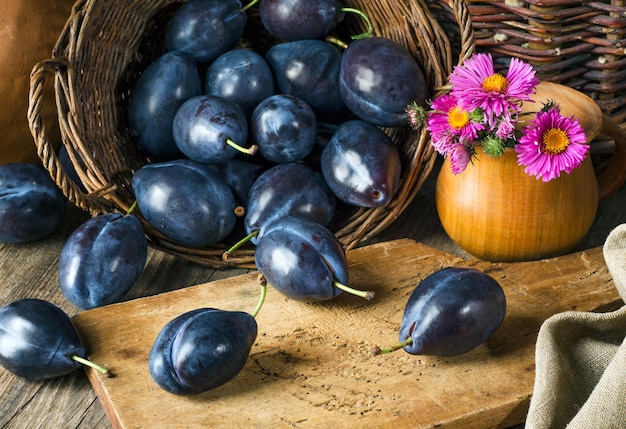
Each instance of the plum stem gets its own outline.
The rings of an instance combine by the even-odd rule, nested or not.
[[[325,40],[329,43],[334,44],[345,50],[348,46],[348,44],[341,40],[336,37],[332,36],[328,35],[330,36],[326,36]]]
[[[413,341],[412,337],[408,337],[407,339],[395,345],[382,349],[377,346],[373,347],[372,353],[375,355],[385,354],[393,352],[401,349],[413,343]]]
[[[230,146],[240,152],[250,155],[254,155],[257,151],[258,150],[258,146],[253,144],[248,148],[241,146],[229,138],[226,138],[226,144]]]
[[[138,207],[138,203],[137,200],[135,200],[128,210],[126,214],[129,215]]]
[[[222,260],[226,260],[232,253],[248,242],[253,238],[257,236],[258,236],[259,232],[260,231],[256,230],[250,233],[237,242],[232,246],[230,248],[226,250],[222,256]]]
[[[259,2],[259,0],[253,0],[246,5],[241,8],[241,11],[244,12],[245,12]]]
[[[355,289],[348,286],[336,280],[333,283],[334,286],[346,292],[363,298],[369,301],[373,299],[375,295],[375,291],[364,291]]]
[[[108,377],[112,377],[113,375],[109,370],[109,369],[103,367],[87,359],[81,357],[77,355],[73,355],[72,354],[71,359],[83,365],[87,366],[96,370],[103,374],[107,375]]]
[[[373,33],[373,27],[370,19],[367,14],[360,10],[354,8],[344,7],[340,11],[354,13],[358,15],[364,19],[366,23],[368,28],[365,32],[355,35],[351,36],[352,40],[357,40],[365,38],[371,37]]]
[[[266,296],[267,292],[267,284],[264,278],[260,280],[260,282],[261,292],[259,300],[253,312],[251,313],[252,317],[256,318],[256,317],[260,311],[265,301]]]

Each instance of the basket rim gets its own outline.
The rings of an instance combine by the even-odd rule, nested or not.
[[[88,72],[78,62],[89,43],[84,28],[94,24],[95,7],[100,0],[79,0],[75,4],[55,47],[52,58],[36,65],[31,76],[31,90],[29,94],[29,121],[39,156],[53,179],[71,202],[94,215],[111,211],[126,212],[132,203],[123,197],[129,193],[128,184],[111,182],[107,176],[92,164],[90,142],[80,128],[81,110],[85,106],[77,89],[83,74]],[[412,143],[408,167],[402,174],[401,185],[389,206],[370,209],[355,208],[350,216],[341,219],[342,226],[335,231],[343,246],[347,250],[372,237],[390,225],[411,202],[434,167],[436,156],[425,128],[409,131],[408,122],[402,131]],[[415,0],[411,2],[399,2],[390,6],[403,20],[400,24],[405,33],[392,32],[384,37],[401,40],[405,38],[419,47],[420,61],[427,69],[434,91],[444,86],[448,76],[454,66],[449,37],[435,17],[435,13],[424,0]],[[243,266],[252,268],[253,258],[251,251],[247,251],[233,255],[227,260],[222,259],[224,246],[219,245],[214,248],[191,249],[172,242],[141,219],[151,247],[206,265],[218,268]],[[39,114],[43,95],[42,88],[45,81],[50,75],[54,77],[58,118],[62,134],[62,143],[68,150],[74,166],[87,191],[85,192],[68,177],[52,147]],[[450,0],[448,6],[457,19],[461,35],[462,44],[459,48],[458,64],[474,52],[475,41],[470,14],[465,0]],[[382,35],[387,23],[378,21],[374,23],[374,35]],[[153,7],[165,7],[176,2],[165,0],[154,3]],[[344,3],[373,6],[367,0],[352,0]],[[131,174],[136,165],[121,172],[120,176]],[[411,17],[423,25],[414,26]],[[114,37],[109,34],[100,37]]]

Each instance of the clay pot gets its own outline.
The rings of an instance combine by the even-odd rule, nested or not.
[[[2,94],[2,109],[0,109],[0,128],[2,135],[0,142],[0,165],[12,162],[28,162],[39,163],[33,138],[30,132],[27,117],[30,77],[30,72],[37,62],[50,57],[55,44],[71,11],[74,0],[0,0],[0,14],[2,26],[2,37],[0,37],[0,94]],[[53,104],[46,108],[42,116],[53,131],[56,121],[56,110]],[[50,87],[48,90],[52,98],[54,93]]]
[[[436,183],[436,206],[442,225],[451,239],[472,256],[489,261],[520,261],[535,260],[565,254],[574,249],[588,232],[595,218],[599,201],[618,189],[626,178],[626,135],[612,119],[603,115],[596,103],[582,93],[558,84],[541,83],[534,98],[535,103],[524,106],[525,111],[537,111],[542,100],[552,99],[558,102],[564,115],[576,115],[587,133],[587,141],[591,142],[599,133],[613,137],[616,143],[611,165],[597,178],[589,156],[581,166],[569,174],[562,173],[560,177],[549,182],[544,182],[526,174],[523,167],[518,165],[516,152],[509,148],[501,158],[489,157],[478,148],[477,159],[460,174],[452,174],[448,160],[444,161]]]

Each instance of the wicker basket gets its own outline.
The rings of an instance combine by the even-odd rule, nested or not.
[[[517,57],[532,64],[541,80],[564,84],[580,91],[594,99],[604,113],[611,117],[624,128],[626,124],[626,2],[619,0],[580,1],[562,0],[496,0],[492,1],[471,1],[468,5],[475,33],[477,51],[492,53],[495,60],[505,66],[508,58]],[[434,0],[439,6],[450,2]],[[455,22],[454,13],[449,13],[450,21]]]
[[[151,61],[163,52],[162,34],[167,20],[182,2],[170,0],[78,0],[50,58],[37,64],[32,71],[28,118],[39,156],[52,177],[71,202],[94,215],[110,211],[126,212],[135,200],[129,183],[133,173],[148,161],[141,155],[130,137],[126,124],[126,109],[131,91],[139,75]],[[442,86],[455,63],[448,36],[423,0],[390,0],[386,1],[350,0],[344,4],[364,11],[372,20],[375,35],[388,37],[406,46],[424,66],[427,82],[433,89]],[[403,171],[400,188],[391,203],[383,208],[367,209],[347,209],[338,211],[330,226],[347,250],[380,231],[394,221],[412,200],[431,171],[436,157],[425,129],[415,131],[405,127],[389,132],[402,153]],[[190,248],[173,243],[141,219],[151,246],[198,263],[214,267],[254,267],[253,250],[239,250],[224,262],[221,255],[236,239],[210,248]],[[46,127],[41,118],[42,104],[53,100],[42,100],[44,81],[54,76],[58,117],[63,143],[86,191],[82,191],[64,172],[46,134]],[[460,51],[470,55],[474,47],[469,14],[464,1],[454,1],[452,10],[464,41]],[[252,8],[248,13],[248,24],[242,41],[262,53],[268,47],[269,40]],[[347,15],[343,29],[353,34],[365,30],[363,19]]]

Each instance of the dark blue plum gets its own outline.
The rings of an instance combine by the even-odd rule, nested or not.
[[[0,307],[0,364],[9,371],[20,377],[31,380],[40,380],[54,378],[68,374],[78,369],[82,365],[71,358],[75,356],[86,358],[86,351],[82,341],[67,314],[57,306],[49,302],[37,299],[21,299]]]
[[[414,102],[422,106],[427,95],[425,80],[422,69],[406,48],[390,39],[379,37],[370,37],[350,42],[342,57],[339,81],[340,92],[347,107],[359,118],[378,126],[389,127],[397,127],[406,125],[408,120],[405,110],[408,105]]]
[[[63,221],[67,200],[45,170],[32,164],[26,163],[13,163],[0,166],[0,242],[7,243],[23,243],[35,241],[45,237],[57,230]]]
[[[258,147],[259,151],[264,158],[275,163],[284,163],[301,160],[311,152],[317,141],[317,118],[311,107],[299,98],[285,94],[277,94],[264,100],[254,109],[250,121],[251,134]]]
[[[65,145],[61,145],[58,152],[59,161],[63,169],[66,174],[79,188],[82,192],[87,193],[87,191],[82,182],[70,157]],[[81,159],[78,159],[78,162],[82,169],[84,168],[84,164]]]
[[[280,92],[298,97],[310,105],[320,120],[338,123],[344,120],[348,114],[348,110],[344,102],[339,89],[339,77],[341,62],[341,52],[333,45],[325,41],[308,39],[275,44],[268,51],[265,58],[273,72],[276,80],[276,84]]]
[[[176,112],[185,101],[202,93],[202,82],[196,63],[190,58],[182,54],[174,52],[169,52],[159,57],[144,70],[135,85],[131,96],[128,108],[128,124],[131,135],[138,146],[144,153],[160,160],[171,159],[181,156],[175,143],[172,132],[172,125]]]
[[[272,167],[259,176],[250,189],[244,223],[247,234],[259,233],[250,240],[256,245],[259,237],[263,236],[265,226],[280,218],[287,216],[293,216],[309,218],[323,225],[327,225],[334,213],[335,205],[335,198],[322,176],[310,167],[299,163],[285,163]]]
[[[84,309],[89,309],[117,302],[130,290],[143,271],[147,257],[148,245],[140,221],[134,216],[111,213],[96,216],[81,224],[69,237],[62,248],[59,261],[59,281],[62,292],[67,299],[75,305]]]
[[[394,195],[399,184],[401,169],[400,155],[392,140],[381,130],[368,122],[357,120],[352,120],[339,125],[333,136],[323,150],[320,163],[323,175],[328,185],[338,199],[349,204],[361,207],[376,207],[383,206],[389,203]]]
[[[269,33],[282,40],[289,41],[304,39],[316,39],[323,38],[331,32],[344,17],[341,5],[337,0],[260,0],[258,7],[262,24]]]
[[[149,370],[153,380],[163,389],[175,395],[195,395],[216,388],[228,382],[241,372],[246,362],[257,335],[258,328],[255,319],[248,313],[237,311],[228,311],[211,308],[203,308],[190,311],[171,320],[160,332],[152,346],[148,362]]]
[[[247,21],[247,15],[241,10],[242,6],[240,0],[190,0],[179,7],[168,22],[165,34],[165,43],[167,50],[181,52],[191,57],[198,63],[207,63],[235,47],[242,35]]]
[[[255,250],[255,265],[269,285],[273,287],[289,298],[304,302],[317,302],[333,299],[342,293],[342,289],[336,287],[335,283],[348,284],[348,267],[344,249],[333,233],[325,227],[310,219],[288,216],[277,220],[268,225]]]
[[[187,100],[179,109],[174,118],[173,125],[173,134],[176,145],[187,158],[205,163],[220,163],[231,159],[240,152],[247,151],[243,146],[247,140],[248,134],[248,123],[244,111],[235,103],[222,97],[209,95],[201,95]]]
[[[410,354],[422,355],[455,356],[468,352],[486,341],[498,328],[504,320],[506,309],[506,300],[504,292],[496,280],[476,268],[448,267],[434,273],[425,278],[412,293],[408,299],[403,317],[399,335],[401,343],[410,337],[413,343],[403,349]]]
[[[219,96],[230,100],[239,105],[245,113],[248,118],[258,103],[275,93],[274,77],[272,71],[264,58],[256,52],[246,49],[234,49],[221,55],[210,64],[205,75],[205,94]]]
[[[216,170],[223,175],[233,192],[234,196],[238,199],[239,203],[245,206],[247,204],[249,191],[252,185],[261,174],[270,167],[266,165],[236,158],[223,163],[215,165]]]
[[[222,175],[207,165],[191,160],[175,160],[166,162],[145,165],[134,174],[131,182],[141,214],[153,227],[175,242],[191,247],[202,247],[218,243],[231,233],[236,220],[235,212],[236,203],[232,192]]]

